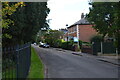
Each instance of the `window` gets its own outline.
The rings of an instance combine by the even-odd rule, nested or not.
[[[76,27],[74,27],[74,31],[77,31]]]

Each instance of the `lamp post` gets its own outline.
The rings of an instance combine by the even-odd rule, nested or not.
[[[68,31],[67,31],[67,48],[68,48]],[[66,28],[67,28],[68,24],[66,24]],[[67,30],[69,30],[67,29]]]

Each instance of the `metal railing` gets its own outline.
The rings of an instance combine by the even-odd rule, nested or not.
[[[31,60],[31,45],[30,43],[26,43],[28,44],[20,45],[13,47],[3,48],[2,59],[2,79],[11,78],[27,78],[29,72]]]

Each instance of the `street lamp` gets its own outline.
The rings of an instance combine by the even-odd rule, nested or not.
[[[68,30],[67,32],[67,49],[68,47]],[[66,29],[68,25],[69,24],[66,24]]]

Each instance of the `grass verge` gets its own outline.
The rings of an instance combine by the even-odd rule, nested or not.
[[[29,78],[44,78],[44,70],[43,65],[39,57],[33,47],[31,49],[31,64],[30,71],[28,77]]]

